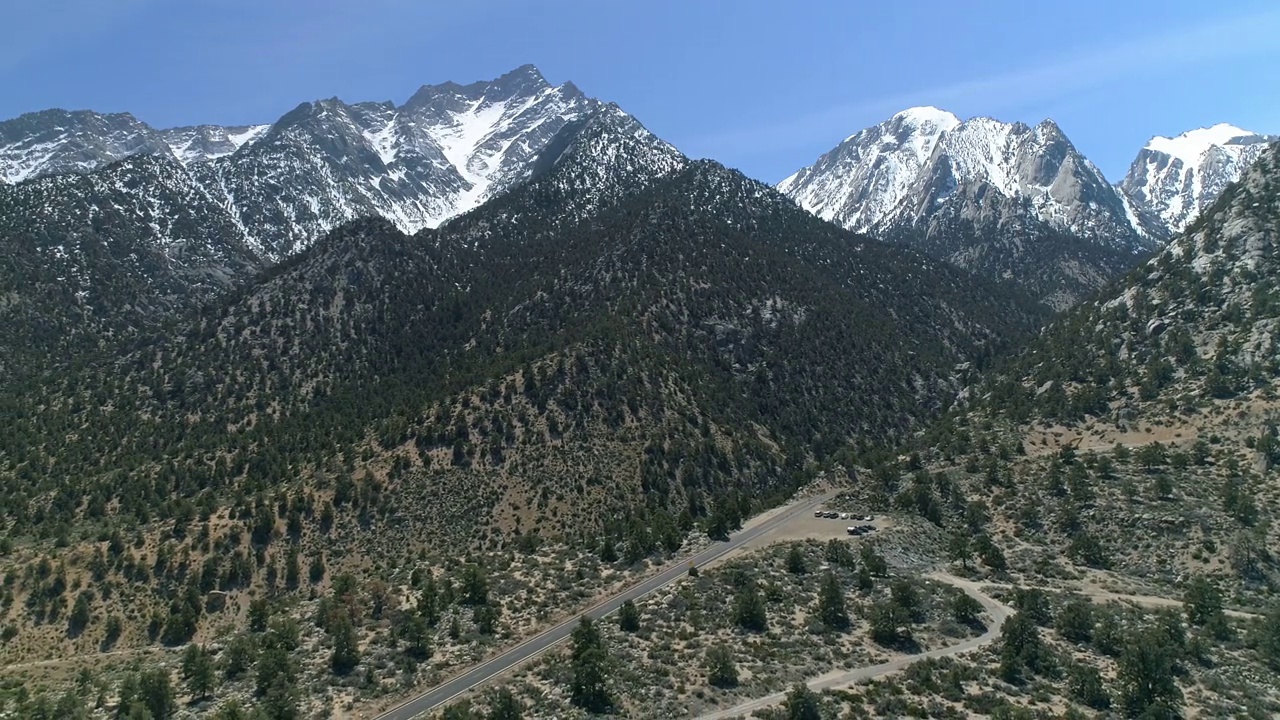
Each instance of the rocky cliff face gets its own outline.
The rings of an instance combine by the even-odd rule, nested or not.
[[[1034,127],[982,118],[965,121],[937,108],[913,108],[850,137],[815,163],[783,181],[778,188],[815,214],[854,230],[913,245],[969,269],[1019,283],[1055,308],[1065,307],[1102,285],[1154,246],[1153,240],[1133,224],[1131,208],[1091,162],[1081,155],[1057,125],[1048,119]]]
[[[1140,151],[1118,188],[1141,214],[1157,236],[1166,238],[1179,233],[1215,201],[1230,183],[1240,178],[1263,153],[1269,143],[1280,138],[1258,134],[1226,124],[1219,124],[1212,127],[1193,130],[1173,138],[1155,137]]]

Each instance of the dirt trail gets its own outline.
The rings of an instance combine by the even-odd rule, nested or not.
[[[986,588],[1014,589],[1014,585],[966,580],[943,572],[931,572],[926,577],[955,586],[980,602],[991,619],[986,631],[981,635],[947,647],[902,657],[880,664],[847,670],[834,671],[812,678],[805,683],[816,692],[844,687],[897,672],[916,662],[929,658],[947,657],[971,651],[989,644],[999,638],[1004,621],[1012,614],[1013,610],[985,593]],[[1075,591],[1093,601],[1109,601],[1128,602],[1147,607],[1180,607],[1184,604],[1180,600],[1164,597],[1117,593],[1091,586]],[[786,692],[779,692],[728,708],[699,716],[699,720],[713,720],[747,715],[755,711],[781,704],[785,700]],[[1255,614],[1242,611],[1226,610],[1226,614],[1231,617],[1246,619],[1260,617]],[[1063,588],[1016,586],[1063,593]]]
[[[1164,608],[1168,607],[1181,608],[1184,604],[1181,600],[1167,597],[1113,592],[1090,584],[1085,584],[1077,588],[1064,588],[1058,587],[1002,584],[1001,583],[982,583],[982,587],[1006,589],[1020,588],[1025,589],[1036,589],[1048,592],[1067,592],[1077,594],[1096,602],[1128,602],[1144,607]],[[1255,619],[1263,616],[1251,612],[1227,609],[1223,611],[1229,617],[1241,619]]]
[[[981,635],[947,647],[902,657],[880,664],[849,670],[838,670],[810,679],[806,684],[814,691],[835,689],[897,672],[916,662],[929,658],[939,658],[957,655],[986,646],[1000,637],[1003,624],[1012,612],[1010,608],[982,592],[983,583],[966,580],[941,572],[928,573],[929,578],[955,586],[979,602],[990,617],[986,631]],[[777,705],[784,701],[786,693],[780,692],[700,716],[700,720],[711,720],[745,715],[758,710]]]

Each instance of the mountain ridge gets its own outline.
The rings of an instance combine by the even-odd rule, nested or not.
[[[1229,184],[1241,177],[1264,152],[1268,143],[1280,140],[1280,136],[1271,136],[1240,129],[1225,122],[1210,127],[1194,129],[1172,138],[1155,136],[1141,149],[1117,187],[1144,216],[1146,224],[1160,237],[1170,237],[1182,231],[1213,203]]]
[[[930,254],[991,277],[1018,282],[1053,308],[1061,309],[1092,293],[1155,245],[1133,226],[1124,200],[1051,119],[1032,126],[980,117],[965,120],[938,108],[920,107],[899,112],[888,120],[853,134],[810,166],[785,179],[778,187],[809,211],[852,230],[877,235],[922,249]]]
[[[0,177],[11,184],[51,174],[92,171],[139,152],[167,157],[186,167],[208,192],[222,196],[258,255],[277,261],[340,223],[368,214],[386,215],[409,234],[467,211],[525,179],[544,146],[565,124],[601,106],[569,82],[552,87],[533,65],[523,65],[491,81],[423,85],[400,106],[392,102],[346,103],[336,97],[300,103],[272,124],[229,127],[204,125],[156,130],[127,113],[104,115],[88,111],[41,111],[0,123]]]

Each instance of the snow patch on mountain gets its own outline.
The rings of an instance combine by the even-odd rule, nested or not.
[[[384,165],[390,168],[396,160],[398,154],[397,117],[392,117],[380,128],[376,130],[364,130],[363,135],[372,147]]]
[[[1118,188],[1162,236],[1167,237],[1181,232],[1215,201],[1230,183],[1241,177],[1262,154],[1269,143],[1274,142],[1280,137],[1263,135],[1223,123],[1211,127],[1192,130],[1172,138],[1158,136],[1151,139],[1139,153]]]
[[[953,114],[929,106],[904,110],[883,123],[851,135],[837,147],[823,156],[812,166],[801,170],[781,182],[778,189],[818,216],[859,232],[868,232],[908,195],[913,183],[934,151],[941,136],[962,122]]]
[[[237,127],[227,127],[212,125],[173,128],[159,132],[160,136],[170,149],[173,155],[184,165],[216,159],[236,152],[243,146],[260,138],[271,128],[269,124]]]
[[[780,182],[779,189],[815,214],[861,233],[888,234],[897,227],[926,225],[933,215],[945,211],[966,219],[993,218],[1006,211],[993,211],[992,200],[997,196],[1006,204],[1025,206],[1034,220],[1114,247],[1137,247],[1143,243],[1130,221],[1125,203],[1093,164],[1079,154],[1057,125],[1047,120],[1033,127],[981,117],[963,121],[950,113],[930,106],[904,110],[882,123],[854,134],[810,166]]]
[[[1173,138],[1156,136],[1151,139],[1145,147],[1156,152],[1160,152],[1188,163],[1197,163],[1203,159],[1204,154],[1214,147],[1226,145],[1236,138],[1255,134],[1226,123],[1221,123],[1211,127],[1192,130]]]

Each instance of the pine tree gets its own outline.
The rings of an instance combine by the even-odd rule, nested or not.
[[[71,613],[68,619],[68,633],[73,637],[77,636],[82,633],[87,626],[91,618],[90,607],[90,599],[87,591],[83,591],[78,594]]]
[[[524,711],[523,704],[516,698],[508,688],[503,687],[497,690],[490,701],[486,720],[522,720]]]
[[[846,607],[843,588],[834,573],[828,571],[825,575],[819,592],[818,611],[819,620],[829,630],[844,631],[850,626],[850,620]]]
[[[1178,708],[1182,705],[1182,694],[1177,685],[1174,671],[1176,654],[1163,630],[1156,628],[1147,628],[1133,634],[1126,643],[1118,662],[1117,678],[1124,710],[1131,717],[1156,718],[1175,718],[1179,716]]]
[[[572,649],[571,653],[572,675],[570,693],[573,704],[590,712],[601,713],[605,712],[611,707],[612,702],[607,689],[609,660],[603,639],[590,617],[584,615],[572,635]]]
[[[950,606],[953,619],[957,622],[971,627],[979,624],[979,616],[983,609],[980,602],[966,593],[961,593],[954,596]]]
[[[1216,635],[1223,633],[1228,629],[1221,592],[1213,582],[1203,575],[1196,575],[1188,582],[1183,599],[1188,623],[1193,626],[1209,628]]]
[[[461,593],[460,602],[465,605],[479,606],[488,603],[489,597],[488,581],[484,569],[475,563],[464,566],[462,574],[460,589]]]
[[[190,644],[184,652],[181,667],[181,675],[188,682],[188,686],[193,696],[198,699],[205,699],[216,687],[216,677],[211,653],[202,646]]]
[[[640,616],[638,608],[632,600],[628,599],[620,606],[618,620],[619,628],[625,632],[632,633],[637,632],[640,628]]]
[[[952,561],[961,563],[962,567],[967,570],[970,562],[973,556],[973,552],[969,537],[968,535],[962,532],[956,532],[951,535],[948,547],[948,553],[949,557]]]
[[[705,654],[705,661],[709,684],[716,687],[726,688],[734,687],[738,684],[739,678],[732,651],[729,647],[723,644],[718,644],[708,648]]]
[[[147,710],[154,720],[163,720],[172,716],[177,708],[176,697],[170,681],[169,673],[162,669],[141,672],[137,678],[137,696],[131,700],[137,699]],[[124,700],[122,689],[122,705]]]
[[[440,612],[438,592],[433,575],[427,574],[416,607],[417,614],[431,627],[435,627],[439,623]]]
[[[784,704],[784,711],[786,720],[822,720],[818,701],[818,696],[803,683],[796,683],[788,692]]]
[[[870,545],[864,544],[860,550],[860,559],[862,566],[866,568],[869,574],[875,577],[887,577],[888,573],[888,567],[886,559],[878,553]]]
[[[300,583],[300,572],[299,557],[297,547],[294,546],[289,549],[286,559],[285,581],[287,589],[292,590],[297,589]]]
[[[765,602],[753,580],[748,579],[740,588],[735,600],[733,613],[734,623],[743,629],[755,632],[765,632],[768,628],[767,614]]]
[[[492,635],[495,631],[500,613],[500,609],[495,603],[487,603],[473,607],[473,621],[475,622],[478,632],[483,635]]]
[[[1263,659],[1273,670],[1280,672],[1280,604],[1276,604],[1267,615],[1256,623],[1251,638],[1255,647]]]
[[[1000,668],[1002,677],[1009,683],[1019,684],[1025,681],[1027,670],[1034,674],[1042,672],[1047,669],[1047,651],[1040,637],[1037,624],[1027,613],[1019,611],[1014,613],[1005,623],[1002,631],[1001,662]]]
[[[413,660],[420,661],[428,659],[432,653],[432,647],[428,624],[424,618],[416,614],[410,614],[405,617],[401,631],[401,636],[406,644],[406,652]]]
[[[360,657],[356,632],[350,617],[346,611],[339,611],[329,629],[333,642],[333,648],[331,656],[331,667],[334,673],[340,675],[346,675],[358,665]]]
[[[808,567],[802,551],[798,545],[793,545],[788,553],[786,561],[787,570],[792,574],[799,575],[808,573]]]

